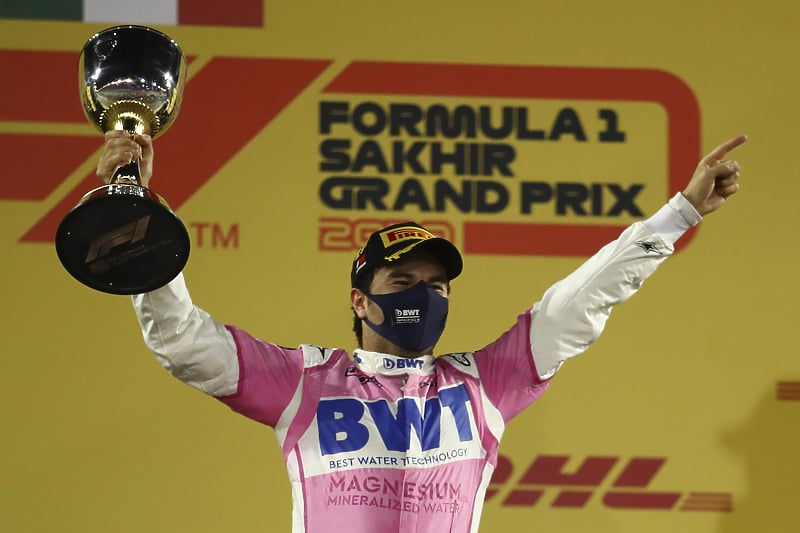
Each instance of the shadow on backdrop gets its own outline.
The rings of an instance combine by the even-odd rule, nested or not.
[[[733,512],[723,515],[720,520],[718,533],[750,533],[757,531],[768,533],[790,533],[800,531],[800,501],[798,497],[797,486],[800,479],[800,434],[796,429],[800,419],[800,400],[780,400],[774,388],[764,394],[743,426],[725,430],[721,436],[723,448],[733,453],[744,468],[744,489],[734,497]]]

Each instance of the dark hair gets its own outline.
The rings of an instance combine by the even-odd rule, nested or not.
[[[374,268],[362,273],[358,278],[354,287],[365,293],[369,293],[371,284],[374,279],[375,273],[375,269]],[[358,344],[359,349],[363,347],[363,326],[362,319],[358,317],[354,309],[351,308],[354,317],[353,328]]]

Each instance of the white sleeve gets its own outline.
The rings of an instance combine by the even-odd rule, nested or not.
[[[541,379],[551,378],[566,360],[583,352],[599,337],[614,306],[625,301],[638,291],[641,285],[674,250],[674,244],[681,235],[703,219],[683,195],[679,193],[654,215],[645,221],[635,223],[626,229],[618,239],[606,245],[574,272],[548,289],[541,300],[532,306],[531,345],[535,365]]]
[[[180,380],[201,391],[214,396],[224,396],[236,392],[239,375],[238,362],[235,343],[231,334],[223,325],[213,320],[209,314],[193,305],[182,274],[180,274],[167,285],[149,293],[134,295],[132,299],[146,345],[155,355],[160,364]]]

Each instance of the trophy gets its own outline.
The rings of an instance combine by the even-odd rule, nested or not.
[[[114,294],[137,294],[150,291],[167,284],[180,273],[188,260],[190,244],[187,229],[160,195],[141,184],[138,160],[117,169],[110,183],[89,191],[59,224],[55,240],[57,254],[65,269],[81,283],[102,292]],[[178,114],[186,75],[186,59],[179,46],[165,34],[148,27],[129,25],[109,28],[92,36],[84,46],[79,57],[80,93],[84,111],[89,121],[103,131],[122,130],[132,134],[148,134],[154,139],[165,132]]]

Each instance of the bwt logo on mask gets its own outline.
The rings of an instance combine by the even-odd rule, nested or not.
[[[378,435],[388,451],[407,452],[411,447],[412,427],[423,451],[439,448],[441,444],[442,422],[442,408],[448,408],[452,415],[454,428],[446,428],[448,433],[454,430],[460,442],[472,441],[474,437],[467,403],[470,399],[464,384],[440,391],[438,397],[429,398],[425,401],[422,414],[415,398],[403,398],[397,401],[395,410],[388,400],[363,401],[353,398],[322,399],[317,406],[317,419],[320,444],[322,455],[327,455],[361,450],[370,443],[370,427],[376,428]],[[422,363],[409,359],[408,363]]]
[[[423,369],[423,361],[414,359],[396,359],[384,358],[384,368],[389,369],[393,369],[416,368]]]
[[[394,311],[393,325],[398,326],[417,324],[422,320],[420,309],[396,309]]]

